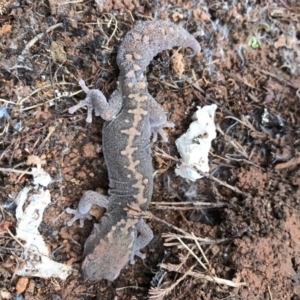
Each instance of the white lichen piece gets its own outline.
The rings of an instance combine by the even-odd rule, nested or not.
[[[208,156],[212,141],[216,136],[216,129],[214,121],[215,112],[218,107],[214,104],[208,106],[198,107],[198,109],[192,117],[193,121],[190,125],[188,131],[176,140],[177,149],[181,156],[183,163],[177,166],[175,170],[176,175],[194,181],[203,177],[194,169],[198,169],[204,172],[208,172],[209,170]]]
[[[18,205],[17,210],[17,217],[18,221],[16,233],[17,232],[16,237],[21,240],[21,241],[24,246],[24,251],[22,255],[23,261],[17,269],[16,274],[20,276],[32,276],[44,278],[57,277],[64,280],[72,273],[72,267],[68,266],[68,265],[56,262],[51,259],[51,253],[38,229],[43,217],[44,211],[51,201],[50,193],[48,189],[44,190],[44,188],[39,188],[38,193],[28,197],[28,192],[34,189],[25,187],[19,194],[16,200]],[[23,210],[23,206],[28,198],[29,205]]]
[[[41,165],[37,165],[37,168],[32,168],[33,181],[36,185],[38,184],[42,186],[47,187],[50,183],[52,179],[51,178],[49,174],[41,168]]]

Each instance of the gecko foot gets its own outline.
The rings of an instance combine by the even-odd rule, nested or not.
[[[96,89],[89,89],[86,85],[83,79],[80,79],[79,82],[78,82],[82,89],[86,94],[86,98],[78,103],[77,105],[71,107],[68,111],[72,114],[77,110],[81,108],[86,106],[87,108],[87,115],[86,122],[91,124],[92,120],[92,113],[94,109],[95,111],[95,115],[98,116],[103,112],[108,105],[106,98],[102,93],[102,92]]]
[[[67,226],[72,226],[73,224],[76,220],[80,220],[80,228],[83,228],[84,224],[84,219],[92,220],[92,216],[88,213],[83,214],[78,211],[78,209],[75,210],[70,208],[68,208],[64,211],[69,214],[74,214],[73,218],[69,221],[67,222]]]
[[[135,264],[135,261],[134,256],[138,256],[139,257],[143,260],[146,258],[146,254],[141,253],[139,250],[137,251],[135,251],[130,259],[130,264]]]
[[[89,213],[90,209],[93,204],[107,209],[108,207],[109,202],[107,196],[98,193],[94,191],[88,190],[82,196],[79,202],[78,207],[76,210],[68,208],[64,211],[69,214],[74,214],[74,216],[67,224],[68,226],[72,226],[72,225],[76,220],[80,220],[80,227],[82,228],[84,224],[84,219],[88,218],[87,219],[91,220],[93,218],[92,217]]]
[[[172,122],[168,121],[162,125],[158,126],[155,126],[151,127],[151,131],[153,136],[152,137],[152,143],[153,143],[157,141],[158,134],[160,135],[164,142],[168,142],[168,139],[163,130],[163,128],[172,128],[176,125]]]

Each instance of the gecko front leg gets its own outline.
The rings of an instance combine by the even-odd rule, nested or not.
[[[91,123],[92,121],[92,111],[94,110],[96,116],[101,116],[101,118],[107,121],[111,120],[118,114],[121,109],[122,103],[122,97],[120,92],[118,88],[113,92],[108,102],[102,92],[96,89],[89,89],[86,85],[83,79],[79,79],[79,84],[84,92],[86,93],[86,98],[73,107],[69,108],[69,113],[73,114],[77,110],[87,105],[87,111],[88,109],[87,115],[86,122]]]

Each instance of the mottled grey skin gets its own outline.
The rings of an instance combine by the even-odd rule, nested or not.
[[[77,210],[68,209],[67,212],[75,214],[73,218],[67,225],[72,225],[75,220],[79,219],[82,227],[84,218],[92,219],[88,212],[93,203],[108,209],[98,224],[94,224],[94,228],[87,240],[84,247],[85,259],[82,266],[84,276],[91,280],[107,279],[113,281],[128,262],[134,263],[134,256],[146,257],[139,251],[150,242],[153,236],[152,231],[141,218],[134,218],[128,215],[128,204],[135,203],[141,210],[146,211],[151,199],[153,189],[152,166],[150,151],[150,136],[152,132],[154,141],[158,133],[167,141],[161,128],[173,126],[167,120],[163,109],[148,93],[146,80],[143,74],[148,64],[155,55],[163,50],[179,46],[191,47],[195,52],[200,52],[200,47],[197,41],[187,31],[172,23],[160,20],[139,23],[134,29],[127,33],[118,51],[117,60],[120,71],[118,87],[111,96],[108,102],[102,93],[98,90],[89,90],[83,80],[78,81],[87,95],[84,101],[69,109],[71,114],[81,107],[88,106],[87,122],[91,122],[93,109],[96,116],[100,115],[106,121],[103,127],[103,151],[108,170],[109,182],[108,197],[89,190],[82,196]]]

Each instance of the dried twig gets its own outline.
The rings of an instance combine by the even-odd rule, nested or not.
[[[214,239],[198,237],[194,236],[194,235],[192,232],[191,234],[187,233],[183,235],[172,233],[163,233],[162,236],[165,240],[167,243],[164,243],[164,246],[171,246],[178,245],[178,242],[174,243],[168,243],[169,242],[173,240],[175,240],[179,238],[188,239],[195,241],[196,239],[202,245],[212,245],[221,243],[229,241],[231,239],[226,238],[222,239]]]
[[[39,149],[41,149],[44,145],[50,138],[50,137],[55,130],[55,127],[53,126],[49,126],[49,132],[48,134],[42,143],[40,144]]]
[[[230,281],[232,280],[223,279],[215,276],[207,275],[203,273],[197,271],[187,270],[189,271],[184,271],[184,276],[188,275],[199,279],[204,279],[208,281],[214,282],[232,287],[238,287],[246,285],[246,283],[244,282],[239,282],[241,283]],[[160,267],[169,271],[173,271],[174,267],[171,265],[162,263],[161,265],[160,263]],[[180,271],[180,273],[183,273],[183,271]]]
[[[196,245],[201,254],[201,255],[204,260],[204,263],[199,257],[193,250],[194,246],[190,247],[182,241],[182,239],[177,236],[177,239],[180,243],[188,252],[185,256],[179,255],[180,263],[176,265],[172,264],[166,264],[164,263],[160,264],[160,267],[170,272],[175,272],[183,274],[177,281],[170,286],[166,288],[162,289],[158,287],[152,288],[149,292],[150,299],[157,300],[162,300],[166,295],[170,294],[173,289],[183,280],[188,276],[191,276],[196,278],[203,279],[232,287],[239,287],[246,284],[245,282],[239,283],[224,279],[215,276],[213,271],[210,266],[209,262],[204,252],[198,242],[198,239],[193,233],[191,234],[194,239]],[[189,256],[193,256],[202,267],[206,273],[203,273],[198,271],[194,271],[195,266],[196,268],[197,263],[193,265],[187,270],[182,268],[185,264]],[[210,272],[211,274],[207,273]]]
[[[219,133],[223,136],[225,140],[229,142],[236,150],[238,152],[243,156],[246,158],[248,158],[248,154],[247,154],[242,146],[238,143],[232,139],[227,135],[226,135],[220,127],[218,124],[216,127]]]
[[[247,127],[251,130],[257,132],[257,131],[249,121],[244,117],[243,120],[241,120],[232,116],[226,116],[225,119],[232,119],[238,122],[246,127]]]
[[[18,60],[22,62],[25,59],[24,56],[27,55],[31,47],[39,40],[43,38],[45,34],[50,32],[58,27],[64,26],[63,25],[63,23],[58,23],[48,28],[45,33],[41,33],[36,36],[27,43],[21,54],[20,56],[19,54]]]
[[[167,295],[182,281],[189,275],[189,272],[190,270],[191,272],[196,265],[195,263],[187,272],[174,283],[169,287],[165,289],[161,289],[157,287],[155,288],[151,288],[149,292],[149,299],[154,300],[161,300]],[[164,265],[166,264],[161,264]]]
[[[24,250],[25,247],[19,239],[15,236],[13,234],[9,229],[10,228],[6,228],[6,232],[19,244]]]
[[[218,183],[219,184],[224,186],[230,189],[239,194],[241,194],[247,197],[250,197],[250,195],[242,191],[236,187],[234,187],[230,185],[225,182],[220,180],[213,176],[207,173],[203,172],[198,169],[194,169],[200,174],[205,177],[210,179]]]
[[[291,83],[283,78],[279,78],[279,76],[270,72],[264,70],[259,67],[252,64],[249,64],[247,65],[262,73],[263,74],[270,76],[276,79],[280,82],[283,83],[288,86],[297,90],[299,88],[298,86],[293,84],[294,83]]]
[[[165,210],[165,209],[170,210],[170,209],[177,210],[191,210],[200,209],[217,208],[224,207],[228,205],[228,204],[221,202],[214,203],[210,202],[205,202],[197,201],[189,202],[185,201],[187,202],[152,202],[149,204],[157,206],[154,208]]]
[[[18,106],[20,106],[27,100],[35,94],[42,90],[53,87],[52,86],[52,84],[47,84],[35,90],[29,95],[22,99],[18,100],[19,101],[15,104]],[[44,105],[46,103],[47,103],[66,97],[65,95],[61,95],[53,98],[41,103],[28,107],[19,109],[20,111],[24,111],[29,110],[36,107]],[[56,83],[56,85],[63,85],[61,86],[68,85],[74,85],[76,84],[63,82],[64,83]],[[82,92],[82,90],[77,91],[69,95],[68,96],[68,97],[72,97]]]
[[[194,257],[203,268],[205,270],[207,270],[207,268],[200,259],[192,250],[192,249],[185,244],[181,239],[182,238],[177,237],[177,238],[181,244],[182,244],[185,249],[189,251],[192,256],[194,256]],[[199,246],[200,248],[200,245]]]
[[[286,162],[277,164],[275,167],[275,170],[279,170],[284,169],[290,167],[296,166],[300,164],[300,156],[296,157]]]
[[[33,174],[32,170],[31,172],[19,170],[8,168],[0,168],[0,171],[4,173],[8,173],[12,172],[15,173],[24,174],[33,175]]]

